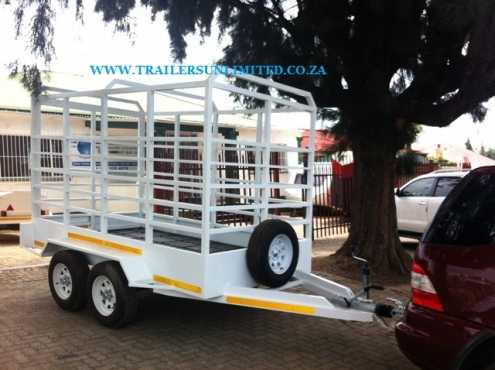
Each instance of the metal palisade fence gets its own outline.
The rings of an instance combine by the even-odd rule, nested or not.
[[[352,184],[352,162],[342,165],[335,162],[315,162],[314,166],[313,231],[313,237],[316,239],[341,235],[345,235],[348,231],[350,226],[350,214],[353,195]],[[434,164],[427,163],[425,164],[418,164],[411,169],[408,173],[403,173],[396,175],[395,186],[400,187],[409,181],[418,176],[437,170],[439,167]],[[305,192],[303,190],[303,199],[306,200]]]

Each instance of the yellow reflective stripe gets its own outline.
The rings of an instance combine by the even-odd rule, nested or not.
[[[291,304],[279,302],[256,299],[237,297],[231,296],[227,296],[226,299],[227,303],[243,306],[273,310],[286,312],[303,314],[310,315],[314,315],[316,312],[316,308],[309,306]]]
[[[71,232],[68,232],[68,238],[71,239],[91,243],[106,248],[114,249],[119,251],[136,255],[142,255],[142,249],[134,247],[114,242],[85,235],[80,234]]]
[[[34,246],[38,248],[44,248],[46,245],[46,243],[42,241],[38,240],[35,240],[34,242]]]
[[[153,280],[160,283],[171,286],[181,289],[193,292],[194,293],[201,294],[202,290],[202,288],[198,286],[181,281],[172,279],[170,278],[159,275],[153,275]]]

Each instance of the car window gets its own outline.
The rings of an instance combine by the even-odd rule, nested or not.
[[[464,245],[495,245],[495,174],[486,174],[469,177],[468,182],[460,189],[458,194],[452,193],[453,197],[448,197],[439,211],[435,220],[425,239],[427,242],[443,244]]]
[[[461,177],[442,177],[444,178],[439,178],[439,179],[436,186],[434,196],[439,197],[446,197],[455,186],[461,181]]]
[[[401,196],[408,197],[431,196],[434,183],[435,179],[433,178],[423,178],[425,179],[420,179],[408,185],[401,190]]]

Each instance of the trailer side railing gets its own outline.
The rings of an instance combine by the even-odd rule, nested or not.
[[[33,220],[43,217],[55,219],[57,214],[64,215],[55,222],[61,222],[66,229],[83,228],[106,234],[118,226],[144,228],[146,245],[154,246],[154,230],[161,229],[195,236],[202,239],[201,256],[208,256],[211,236],[239,232],[249,232],[262,221],[271,218],[285,220],[296,227],[304,227],[306,239],[311,240],[312,201],[282,199],[280,190],[294,188],[308,191],[308,199],[312,199],[313,181],[315,106],[310,94],[306,92],[252,76],[236,76],[252,84],[256,84],[279,90],[281,94],[268,94],[219,81],[215,75],[205,81],[152,85],[147,85],[118,81],[105,89],[80,92],[49,88],[39,98],[32,101],[31,169],[32,177]],[[302,112],[309,115],[310,137],[308,149],[278,144],[272,134],[272,121],[277,113]],[[233,114],[250,114],[256,117],[256,139],[233,140],[220,137],[218,129],[220,116]],[[254,109],[217,109],[214,96],[217,90],[258,99],[263,107]],[[163,94],[180,96],[201,101],[203,109],[185,111],[156,111],[155,106]],[[42,129],[41,106],[62,107],[63,136],[47,135]],[[87,135],[71,133],[70,110],[85,111],[90,117],[90,129]],[[135,121],[137,125],[134,135],[112,134],[108,124],[110,115]],[[291,166],[274,161],[274,156],[290,152],[308,154],[308,164],[301,166]],[[276,173],[295,169],[308,172],[307,182],[302,184],[283,182]],[[183,135],[182,128],[184,117],[202,117],[203,130],[194,136]],[[61,141],[60,152],[42,146],[44,140]],[[163,132],[159,127],[162,120],[173,121],[174,128],[172,133]],[[142,109],[139,100],[126,99],[131,94],[145,95],[146,109]],[[90,153],[75,152],[81,142],[90,143]],[[305,209],[304,217],[293,217],[293,209]],[[298,100],[282,97],[283,92],[297,96]],[[42,216],[41,209],[51,209],[51,215]],[[64,179],[60,182],[46,181],[53,178]],[[241,158],[253,158],[242,162]]]

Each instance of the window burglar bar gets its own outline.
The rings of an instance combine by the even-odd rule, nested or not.
[[[0,135],[0,182],[30,182],[30,136],[26,135]],[[41,155],[42,166],[49,168],[62,168],[62,158],[56,155],[62,151],[62,139],[44,138],[41,141],[41,151],[46,154]],[[61,181],[62,177],[58,174],[43,173],[42,181]]]

